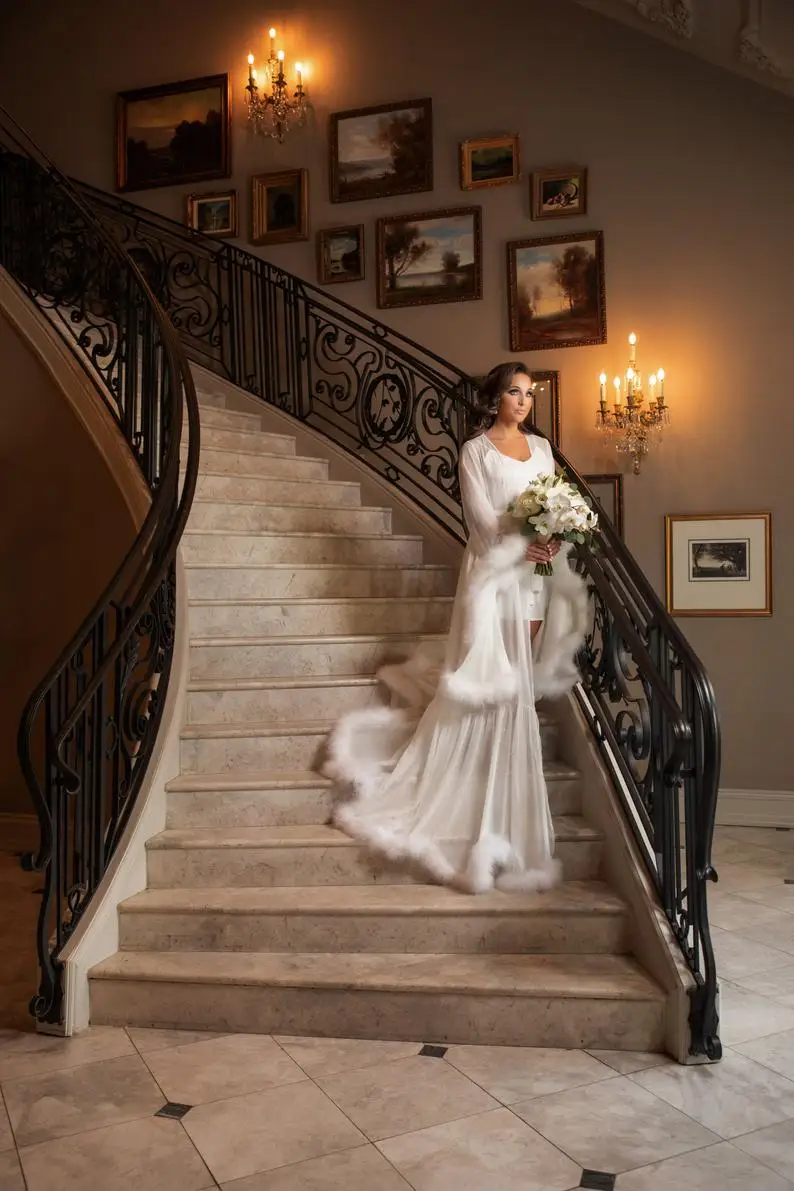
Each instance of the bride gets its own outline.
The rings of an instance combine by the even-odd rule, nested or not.
[[[532,407],[532,376],[521,363],[505,363],[490,371],[480,392],[485,431],[464,444],[459,455],[459,482],[468,536],[443,660],[422,649],[404,664],[384,666],[377,674],[391,694],[392,705],[355,711],[342,718],[330,735],[324,773],[348,789],[334,810],[334,824],[381,856],[418,867],[427,878],[474,894],[497,888],[519,890],[550,888],[559,878],[559,864],[554,859],[554,834],[544,776],[536,699],[565,693],[579,679],[574,660],[586,628],[586,590],[567,561],[569,546],[501,533],[501,517],[510,501],[537,477],[555,473],[555,462],[547,440],[522,429]],[[535,563],[553,562],[551,577],[536,576]]]

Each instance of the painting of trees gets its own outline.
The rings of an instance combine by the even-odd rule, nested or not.
[[[387,285],[390,290],[397,289],[397,279],[411,267],[419,262],[430,250],[430,244],[420,239],[420,229],[414,224],[403,222],[391,224],[384,238],[384,253],[387,270]]]
[[[371,108],[331,114],[331,201],[357,201],[428,190],[433,186],[432,123],[432,104],[430,99],[406,103],[380,105]]]
[[[528,350],[602,343],[606,338],[606,321],[603,258],[603,233],[565,235],[515,242],[508,245],[509,290],[511,345],[513,350]]]

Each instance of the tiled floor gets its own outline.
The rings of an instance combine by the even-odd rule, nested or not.
[[[0,1031],[0,1191],[127,1191],[205,1191],[467,1191],[562,1191],[579,1186],[610,1187],[611,1181],[584,1172],[615,1174],[617,1191],[791,1191],[794,1187],[794,885],[794,833],[722,828],[715,849],[721,879],[710,900],[722,985],[724,1061],[717,1066],[684,1068],[656,1055],[453,1046],[440,1056],[419,1054],[424,1040],[403,1044],[98,1028],[69,1041],[12,1029]],[[155,1115],[168,1101],[181,1106],[171,1118]]]

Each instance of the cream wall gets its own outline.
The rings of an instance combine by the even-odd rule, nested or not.
[[[638,478],[626,476],[626,539],[659,591],[664,584],[663,515],[667,512],[768,510],[773,513],[776,614],[772,619],[684,620],[680,623],[714,676],[725,729],[723,785],[741,789],[794,790],[794,740],[789,679],[794,627],[787,595],[794,583],[794,500],[789,457],[794,427],[787,332],[794,307],[791,224],[794,183],[794,102],[562,0],[490,0],[330,1],[268,8],[248,0],[227,7],[207,0],[116,6],[85,0],[79,16],[51,0],[40,0],[5,15],[0,53],[0,98],[63,168],[98,186],[114,187],[114,94],[118,90],[228,70],[234,78],[234,182],[241,191],[243,230],[247,228],[249,174],[280,168],[308,166],[312,228],[355,220],[368,225],[368,280],[335,291],[364,310],[374,312],[374,219],[381,214],[481,202],[484,210],[484,301],[390,312],[387,321],[468,371],[479,372],[509,354],[503,244],[509,239],[592,227],[605,230],[609,345],[526,354],[531,366],[561,370],[564,450],[582,471],[617,470],[616,456],[603,452],[593,430],[597,372],[624,366],[626,334],[638,331],[642,364],[666,367],[673,428]],[[327,202],[327,112],[426,95],[435,101],[435,192],[358,205]],[[457,188],[457,145],[462,138],[507,130],[521,133],[524,168],[574,160],[590,168],[590,213],[583,221],[530,222],[525,184],[475,196]],[[242,101],[247,51],[262,55],[269,23],[283,31],[289,59],[310,62],[316,123],[281,146],[248,138]],[[276,263],[314,280],[314,242],[260,250]],[[184,191],[169,188],[130,196],[174,218],[181,218]]]

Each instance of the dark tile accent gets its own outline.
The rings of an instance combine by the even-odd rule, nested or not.
[[[786,885],[794,885],[794,878],[784,878],[783,883]]]
[[[591,1191],[614,1191],[616,1178],[616,1174],[604,1172],[587,1170],[583,1170],[582,1178],[579,1187],[584,1188],[591,1189]]]
[[[167,1102],[162,1108],[155,1113],[155,1116],[175,1120],[181,1120],[190,1110],[192,1106],[173,1102]]]
[[[427,1044],[422,1047],[419,1053],[421,1057],[430,1057],[440,1059],[444,1057],[448,1048],[441,1046]]]
[[[775,831],[780,832],[790,832],[791,828],[787,826],[779,826],[775,827]]]

